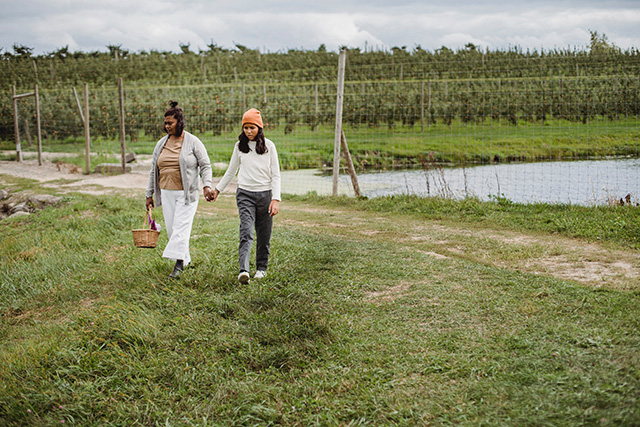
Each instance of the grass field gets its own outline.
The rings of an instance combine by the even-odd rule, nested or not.
[[[412,425],[597,425],[634,426],[640,418],[640,303],[640,213],[637,207],[582,207],[513,204],[503,200],[489,203],[408,197],[367,199],[285,197],[275,224],[269,275],[264,281],[241,286],[236,283],[237,214],[232,196],[224,195],[211,205],[200,202],[192,236],[192,263],[178,282],[167,279],[172,264],[160,257],[167,236],[162,233],[158,249],[135,249],[130,230],[141,226],[143,201],[116,194],[101,196],[65,194],[62,204],[25,217],[1,221],[0,322],[0,425],[196,425],[201,426]],[[0,175],[0,185],[16,194],[52,192],[30,181]]]

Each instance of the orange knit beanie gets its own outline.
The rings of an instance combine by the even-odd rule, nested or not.
[[[242,126],[243,126],[248,123],[250,123],[258,126],[263,129],[263,123],[260,111],[254,108],[250,109],[244,113],[242,120]]]

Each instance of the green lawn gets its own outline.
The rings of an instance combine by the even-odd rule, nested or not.
[[[142,222],[142,200],[113,195],[99,197],[67,193],[62,204],[25,217],[0,221],[1,250],[0,293],[0,424],[5,425],[188,425],[200,426],[415,425],[636,425],[640,415],[640,295],[636,280],[615,278],[595,284],[559,278],[555,273],[532,270],[525,261],[569,254],[575,249],[597,245],[598,253],[612,264],[627,259],[637,275],[639,213],[636,207],[586,208],[523,206],[503,202],[443,201],[407,197],[370,200],[285,196],[274,230],[268,279],[241,287],[236,281],[237,219],[233,197],[225,195],[212,205],[201,201],[192,235],[192,263],[178,282],[167,279],[172,264],[160,257],[167,236],[162,232],[158,249],[135,249],[130,231]],[[16,193],[49,191],[31,182],[0,176],[0,184]],[[528,237],[528,243],[513,243],[511,236]],[[542,221],[531,221],[532,215],[542,215]]]

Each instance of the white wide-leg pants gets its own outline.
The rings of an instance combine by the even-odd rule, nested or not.
[[[194,218],[198,204],[198,200],[189,204],[185,204],[185,196],[183,190],[167,190],[161,189],[162,208],[167,232],[169,240],[163,253],[163,257],[174,260],[183,260],[185,266],[190,263],[189,242]]]

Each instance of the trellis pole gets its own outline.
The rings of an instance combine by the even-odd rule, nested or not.
[[[83,112],[83,108],[80,103],[76,89],[73,87],[73,92],[79,112],[80,117],[84,126],[85,142],[85,160],[86,174],[90,173],[90,140],[89,117],[88,90],[87,84],[85,82],[84,87],[84,106],[85,112]]]
[[[21,146],[19,132],[19,126],[18,107],[17,103],[18,97],[16,94],[16,90],[15,86],[11,86],[12,94],[12,100],[14,115],[14,127],[16,150],[16,158],[17,162],[22,162],[22,157]]]
[[[123,80],[120,76],[118,79],[119,109],[119,113],[120,119],[119,127],[120,135],[121,155],[121,159],[122,173],[126,173],[125,148],[125,124],[124,101],[124,97]]]
[[[19,162],[23,161],[19,131],[19,122],[18,105],[17,103],[18,99],[34,96],[35,98],[36,117],[37,125],[38,153],[38,161],[39,165],[42,165],[41,140],[40,111],[39,113],[39,98],[38,85],[36,84],[33,92],[26,93],[17,95],[15,86],[12,86],[12,99],[14,114],[14,125],[17,161]]]
[[[38,157],[38,164],[42,166],[42,139],[41,134],[40,113],[39,94],[38,85],[36,84],[34,89],[35,97],[36,118],[37,128],[37,135]]]
[[[345,161],[349,175],[350,175],[355,196],[357,197],[361,197],[361,194],[357,177],[348,146],[345,135],[343,130],[341,130],[341,142],[343,154],[345,157]]]
[[[335,125],[334,144],[333,175],[333,194],[335,197],[338,193],[338,179],[339,173],[340,153],[342,129],[342,116],[343,108],[344,86],[345,67],[346,59],[346,48],[343,48],[340,53],[339,57],[338,76],[337,90],[336,111]]]
[[[319,100],[318,85],[319,84],[315,83],[314,88],[315,109],[314,125],[313,129],[316,134],[318,130],[319,116]]]
[[[83,123],[84,121],[85,147],[85,164],[86,168],[85,170],[87,174],[91,174],[90,157],[90,147],[91,143],[90,138],[90,130],[89,123],[90,119],[89,114],[89,99],[88,84],[84,83],[83,87],[84,91],[84,110],[85,110]]]

